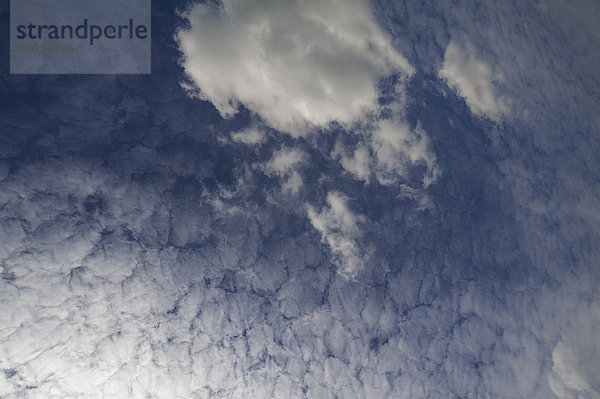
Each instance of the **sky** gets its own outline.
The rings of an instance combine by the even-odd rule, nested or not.
[[[195,1],[154,1],[152,7],[152,74],[134,75],[10,75],[8,23],[1,24],[0,106],[0,398],[493,398],[600,399],[600,74],[600,5],[594,0],[498,2],[493,1],[247,0]],[[9,3],[0,3],[2,21],[9,22]]]

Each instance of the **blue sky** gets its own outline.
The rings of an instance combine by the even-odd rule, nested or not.
[[[221,3],[154,2],[152,13],[152,75],[9,75],[7,56],[0,69],[0,398],[158,397],[162,398],[599,398],[600,252],[599,74],[599,6],[592,1],[503,3],[480,1],[410,3],[362,1],[225,1]],[[8,3],[3,1],[0,11],[8,22]]]

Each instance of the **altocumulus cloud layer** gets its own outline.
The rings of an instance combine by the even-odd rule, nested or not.
[[[597,366],[600,362],[599,181],[598,57],[597,5],[580,1],[568,9],[556,2],[517,4],[466,1],[423,5],[397,2],[228,2],[154,5],[153,37],[157,37],[152,76],[11,76],[2,70],[0,174],[0,398],[96,398],[107,397],[206,398],[597,398],[600,394]]]

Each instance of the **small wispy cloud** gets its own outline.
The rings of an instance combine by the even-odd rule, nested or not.
[[[292,148],[284,147],[273,153],[272,157],[267,163],[263,165],[263,169],[266,174],[270,176],[276,176],[285,179],[282,189],[293,194],[297,194],[303,184],[302,178],[297,169],[298,165],[302,163],[308,158],[307,154],[300,150]]]
[[[266,141],[266,135],[264,131],[256,127],[252,127],[240,130],[235,132],[230,135],[233,141],[242,143],[248,145],[255,145],[263,143]]]
[[[363,267],[362,266],[365,261],[364,250],[361,249],[359,241],[361,234],[360,224],[365,222],[364,216],[355,214],[349,207],[347,199],[340,192],[330,192],[327,196],[327,205],[319,211],[309,205],[308,210],[308,216],[314,228],[320,232],[323,242],[327,244],[333,254],[341,275],[350,278],[354,277]]]

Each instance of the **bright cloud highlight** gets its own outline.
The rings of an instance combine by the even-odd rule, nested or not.
[[[224,0],[221,6],[204,3],[195,4],[181,14],[190,25],[176,34],[183,57],[182,64],[191,82],[190,88],[201,98],[212,102],[223,117],[232,117],[242,104],[257,114],[271,127],[299,136],[314,128],[326,128],[332,122],[349,124],[378,109],[376,82],[394,70],[408,76],[414,71],[405,58],[394,49],[389,38],[376,23],[368,5],[358,0],[344,1],[342,13],[338,2],[331,0],[290,1]]]

